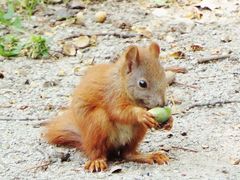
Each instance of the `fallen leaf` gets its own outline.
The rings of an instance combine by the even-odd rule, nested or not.
[[[93,58],[95,57],[83,60],[84,65],[93,65],[94,63],[95,58]]]
[[[86,66],[82,66],[84,67],[75,67],[73,71],[74,71],[74,75],[79,76],[83,76],[85,73],[88,67]]]
[[[150,31],[151,30],[145,27],[142,27],[132,26],[132,28],[131,28],[133,31],[138,33],[148,38],[151,38],[152,36],[152,32]]]
[[[84,21],[84,16],[82,12],[80,12],[76,14],[76,19],[75,23],[79,25],[84,25],[85,24]]]
[[[227,43],[232,41],[231,37],[230,36],[226,36],[221,38],[221,42]]]
[[[46,81],[45,83],[44,81],[43,87],[50,87],[57,86],[59,84],[54,81]]]
[[[200,20],[202,18],[203,14],[198,8],[194,7],[194,9],[193,7],[191,11],[187,13],[185,17],[191,19],[195,19]]]
[[[65,76],[66,74],[64,70],[62,68],[58,73],[57,75],[60,76]]]
[[[18,109],[23,110],[24,110],[28,108],[30,106],[26,105],[23,105]]]
[[[78,38],[74,38],[72,41],[73,45],[77,47],[78,48],[85,48],[89,46],[90,44],[90,40],[88,36],[79,36]]]
[[[119,20],[121,21],[113,22],[113,25],[117,27],[118,28],[123,29],[130,30],[132,26],[130,23],[130,22],[123,21]]]
[[[216,3],[216,1],[214,0],[204,0],[202,1],[196,5],[194,6],[202,10],[211,10],[211,11],[217,8],[219,8],[221,3]]]
[[[86,8],[84,3],[82,1],[78,0],[71,0],[67,5],[68,8],[73,9],[85,9]]]
[[[76,54],[76,49],[74,45],[69,43],[67,43],[63,45],[63,54],[70,56],[75,56]]]
[[[91,46],[96,46],[97,42],[97,36],[96,35],[92,35],[90,38],[90,42]]]
[[[239,165],[240,163],[240,159],[239,159],[235,161],[234,160],[233,165]]]
[[[195,52],[196,51],[202,51],[203,49],[204,48],[200,45],[196,44],[192,44],[191,46],[191,50]]]
[[[208,145],[204,144],[202,146],[203,149],[208,149],[210,147]]]
[[[184,59],[185,57],[185,53],[181,51],[178,51],[171,53],[170,56],[176,59]]]
[[[54,15],[56,20],[58,21],[62,21],[68,19],[69,19],[69,18],[74,16],[74,12],[70,11],[69,12],[67,8],[59,8],[55,13]]]
[[[120,166],[115,166],[111,168],[110,173],[113,173],[111,174],[116,173],[120,173],[122,171],[122,167]]]
[[[238,158],[230,158],[230,163],[233,165],[240,165],[240,159]]]
[[[171,71],[166,71],[166,75],[167,83],[170,85],[174,82],[176,77],[176,73]]]

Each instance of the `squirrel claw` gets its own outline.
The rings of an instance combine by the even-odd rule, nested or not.
[[[87,161],[85,165],[85,169],[91,172],[98,172],[103,171],[107,169],[107,165],[106,160],[100,159],[97,160]]]

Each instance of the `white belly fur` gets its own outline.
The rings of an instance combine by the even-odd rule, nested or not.
[[[116,122],[114,130],[111,132],[109,137],[112,144],[116,147],[117,147],[127,144],[132,139],[133,135],[133,127],[130,125],[125,125],[117,123]]]

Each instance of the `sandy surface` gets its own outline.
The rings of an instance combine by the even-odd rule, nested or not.
[[[201,19],[191,19],[184,17],[194,5],[188,6],[170,6],[170,8],[151,8],[148,3],[140,2],[107,1],[101,5],[88,5],[84,11],[86,19],[86,27],[72,26],[59,26],[53,30],[47,23],[39,26],[38,31],[43,32],[47,35],[51,34],[51,49],[57,51],[62,49],[58,41],[76,33],[131,33],[127,30],[118,28],[118,23],[125,22],[137,27],[147,27],[152,34],[152,38],[141,37],[121,38],[110,35],[98,36],[96,47],[90,47],[80,50],[77,57],[62,57],[57,60],[32,60],[22,57],[9,60],[0,57],[0,70],[5,76],[0,82],[0,179],[114,179],[228,179],[235,180],[240,179],[240,165],[235,163],[240,159],[240,61],[239,13],[240,7],[238,1],[228,1],[219,2],[216,9],[202,11],[203,15]],[[152,40],[158,42],[162,49],[163,66],[177,65],[187,68],[189,73],[177,75],[177,81],[182,84],[173,84],[169,89],[168,95],[183,101],[177,107],[180,112],[174,115],[175,122],[174,127],[170,132],[154,131],[149,131],[140,148],[143,152],[156,151],[160,149],[165,150],[171,158],[169,165],[160,166],[133,163],[109,162],[109,169],[120,165],[122,172],[114,174],[110,171],[92,174],[84,172],[83,165],[86,159],[81,153],[73,149],[62,148],[49,145],[40,137],[42,130],[38,123],[57,114],[60,110],[68,105],[73,88],[81,77],[73,72],[76,67],[84,67],[87,62],[93,58],[95,63],[99,63],[112,61],[120,52],[130,44],[146,45]],[[202,64],[196,63],[199,58],[230,53],[230,58]],[[94,23],[94,13],[98,10],[105,10],[108,14],[107,21],[103,24]],[[175,59],[166,55],[180,50],[185,53],[185,59]],[[204,47],[203,51],[192,52],[190,48],[191,44],[199,44]],[[33,23],[26,21],[25,25],[30,26],[37,22],[32,19]],[[67,161],[63,161],[63,156],[71,155]],[[55,82],[56,86],[49,86],[50,82]],[[65,73],[59,75],[61,71]]]

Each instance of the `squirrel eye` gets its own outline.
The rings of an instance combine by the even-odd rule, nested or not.
[[[139,86],[142,88],[147,88],[147,82],[144,80],[140,80],[139,82]]]

